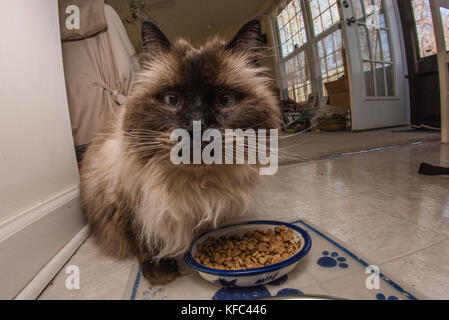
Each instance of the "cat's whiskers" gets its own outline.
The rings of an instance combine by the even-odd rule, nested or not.
[[[236,152],[240,152],[244,151],[248,158],[249,156],[250,155],[254,156],[258,155],[259,148],[262,146],[266,151],[266,147],[256,142],[257,143],[255,143],[250,142],[243,145],[243,150],[241,149],[237,149],[237,147],[233,145],[233,151]],[[304,143],[304,141],[300,143],[282,148],[278,148],[278,150],[270,150],[269,155],[274,156],[272,155],[276,155],[284,159],[298,160],[302,159],[304,159],[296,154],[282,150],[284,149],[299,145]]]

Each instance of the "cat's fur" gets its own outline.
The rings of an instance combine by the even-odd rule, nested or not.
[[[154,24],[146,22],[142,25],[143,41],[145,52],[141,61],[142,69],[125,106],[114,118],[110,119],[88,150],[82,164],[81,177],[81,197],[84,210],[94,234],[105,252],[115,257],[138,256],[143,273],[152,283],[164,283],[173,279],[177,273],[177,266],[172,258],[182,255],[200,230],[217,226],[225,219],[245,211],[251,204],[251,192],[258,178],[257,166],[250,165],[172,165],[169,156],[170,148],[169,135],[172,130],[179,128],[191,129],[193,120],[201,120],[205,128],[230,129],[263,128],[270,129],[279,127],[279,108],[267,80],[257,62],[261,46],[261,27],[259,21],[251,21],[242,28],[233,40],[228,43],[218,40],[209,41],[199,49],[193,48],[186,40],[180,40],[172,44]],[[235,105],[221,110],[215,103],[216,96],[221,92],[232,92],[237,99]],[[171,108],[164,104],[164,95],[168,92],[176,92],[184,99],[180,108]]]

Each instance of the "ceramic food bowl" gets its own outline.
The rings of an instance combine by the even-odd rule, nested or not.
[[[209,281],[225,286],[246,287],[260,285],[273,281],[285,275],[293,269],[298,263],[309,251],[311,247],[311,239],[307,231],[295,225],[278,221],[250,221],[224,226],[206,233],[202,235],[194,241],[187,252],[184,257],[185,262],[199,272],[200,276]],[[197,251],[197,244],[204,242],[207,238],[212,237],[217,238],[222,236],[241,235],[249,231],[262,230],[264,231],[282,225],[293,230],[294,238],[300,241],[300,246],[296,253],[290,257],[282,261],[266,266],[251,269],[233,270],[227,270],[217,269],[205,266],[196,261],[194,257]]]

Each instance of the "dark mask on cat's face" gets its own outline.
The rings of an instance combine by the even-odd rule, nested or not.
[[[210,41],[198,49],[191,46],[187,41],[180,40],[172,44],[152,22],[144,22],[142,26],[143,52],[141,60],[141,70],[127,105],[122,129],[126,132],[131,146],[140,145],[147,140],[152,147],[142,148],[142,158],[150,158],[153,153],[163,150],[169,151],[171,145],[169,139],[170,133],[179,127],[191,132],[193,121],[201,121],[201,130],[213,128],[223,131],[227,129],[274,129],[279,127],[279,109],[268,79],[263,74],[265,70],[259,66],[258,60],[262,49],[260,22],[253,20],[245,25],[229,43],[217,40]]]

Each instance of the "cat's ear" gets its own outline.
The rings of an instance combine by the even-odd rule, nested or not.
[[[259,52],[262,48],[263,44],[262,38],[261,25],[260,21],[256,20],[252,20],[245,24],[237,33],[231,41],[227,44],[226,49],[236,51],[243,51],[251,53],[255,53]]]
[[[170,42],[160,29],[152,22],[147,20],[142,23],[142,43],[143,51],[151,56],[153,54],[158,54],[162,52],[165,52],[169,50],[171,46]]]

